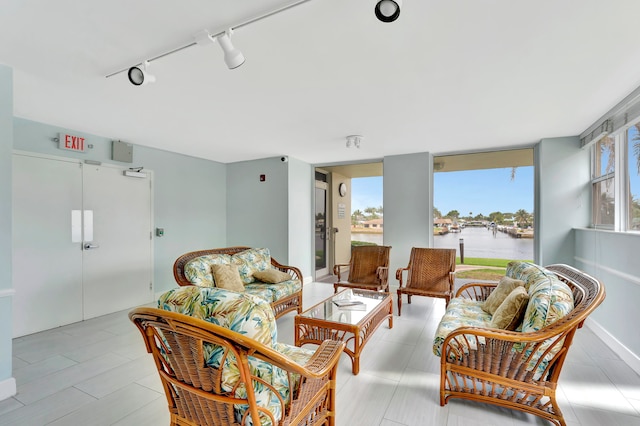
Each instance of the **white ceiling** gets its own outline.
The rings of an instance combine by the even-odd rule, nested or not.
[[[193,34],[206,28],[213,34],[291,2],[279,0],[84,0],[0,0],[0,62],[14,69],[14,115],[58,126],[225,163],[284,155],[315,164],[379,159],[385,156],[427,151],[438,154],[527,146],[543,138],[579,134],[640,84],[640,44],[636,37],[640,5],[639,0],[405,0],[399,20],[389,24],[378,22],[373,15],[374,0],[314,0],[237,30],[231,40],[245,55],[247,63],[235,70],[226,69],[219,46],[193,47],[152,62],[157,83],[134,88],[123,73],[107,79],[106,75],[191,42]],[[365,135],[361,149],[345,148],[346,135]]]

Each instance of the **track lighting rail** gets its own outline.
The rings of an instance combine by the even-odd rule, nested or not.
[[[228,27],[233,31],[272,16],[288,10],[312,0],[300,0],[298,1],[281,7],[274,10],[250,19],[233,26]],[[133,65],[133,67],[143,66],[145,62],[149,63],[199,44],[195,41],[192,42],[152,57]],[[106,79],[122,73],[127,72],[132,67],[127,67],[106,75]],[[216,38],[225,34],[226,30],[211,35],[211,38]]]

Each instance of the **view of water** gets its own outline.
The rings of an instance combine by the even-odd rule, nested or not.
[[[490,258],[510,259],[517,260],[533,260],[533,239],[528,238],[522,239],[518,238],[514,238],[505,233],[499,232],[494,236],[492,232],[486,228],[465,228],[459,233],[450,233],[443,235],[438,235],[434,236],[434,247],[439,248],[455,248],[459,257],[460,244],[459,241],[462,237],[464,241],[464,257]],[[382,234],[364,234],[352,233],[351,238],[353,240],[371,242],[381,245],[383,244],[383,238]]]

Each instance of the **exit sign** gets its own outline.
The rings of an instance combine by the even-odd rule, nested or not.
[[[85,138],[80,136],[70,135],[72,134],[59,133],[59,139],[58,141],[59,145],[59,149],[74,151],[79,152],[85,152]]]

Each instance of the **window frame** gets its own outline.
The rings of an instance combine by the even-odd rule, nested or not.
[[[591,225],[593,228],[600,229],[614,230],[616,228],[618,207],[617,204],[619,198],[617,192],[619,186],[616,178],[618,167],[618,149],[616,136],[606,136],[591,145],[591,195],[592,199],[591,208]],[[596,211],[600,209],[600,204],[596,204],[598,200],[595,198],[596,190],[596,185],[603,183],[612,178],[614,187],[613,191],[614,203],[614,223],[610,224],[596,223],[595,220],[597,216]],[[613,139],[614,153],[614,167],[612,171],[600,174],[601,160],[598,150],[602,141],[609,137]]]
[[[591,209],[591,226],[596,229],[612,230],[618,232],[625,232],[639,234],[640,230],[635,230],[631,228],[628,194],[630,190],[630,171],[628,167],[629,153],[629,143],[628,136],[629,128],[637,123],[630,123],[614,133],[606,136],[613,139],[614,151],[614,167],[613,171],[599,175],[597,168],[601,167],[598,157],[597,149],[599,148],[599,140],[591,145],[591,192],[592,196]],[[595,223],[596,215],[596,207],[600,207],[595,197],[594,198],[596,185],[606,181],[607,180],[613,178],[614,216],[614,224],[609,224]]]

